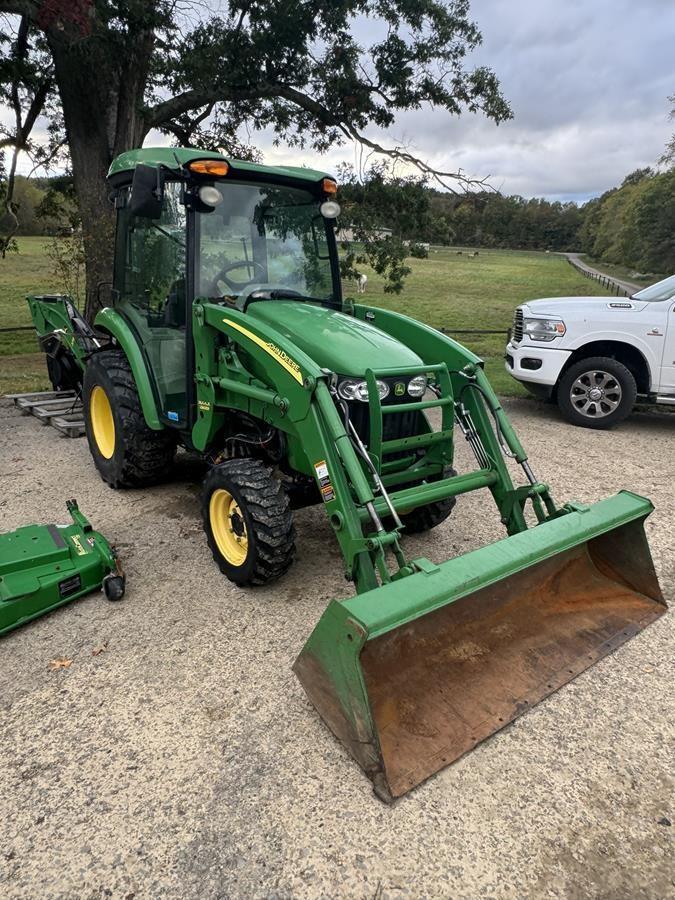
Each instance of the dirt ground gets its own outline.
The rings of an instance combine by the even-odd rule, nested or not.
[[[128,597],[115,605],[94,594],[0,639],[0,896],[4,898],[332,898],[533,897],[660,898],[673,895],[672,714],[675,704],[672,613],[390,808],[376,798],[367,779],[323,726],[291,672],[291,664],[330,598],[347,595],[338,549],[320,508],[297,513],[298,559],[288,576],[272,586],[245,593],[224,580],[210,558],[201,527],[194,468],[179,464],[175,482],[149,490],[114,492],[98,478],[84,439],[66,439],[0,400],[0,521],[4,531],[32,522],[67,522],[64,501],[74,495],[97,527],[118,544],[128,572]],[[672,605],[675,595],[675,415],[643,411],[609,434],[562,424],[555,409],[526,401],[506,402],[538,476],[550,482],[556,498],[594,501],[625,486],[651,497],[657,509],[646,525],[664,593]],[[407,539],[408,554],[439,561],[504,536],[487,495],[462,496],[451,519],[430,535]],[[59,656],[74,660],[68,669],[52,670],[49,662]]]

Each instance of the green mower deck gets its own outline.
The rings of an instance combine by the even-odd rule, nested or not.
[[[0,535],[0,636],[48,612],[102,587],[109,600],[122,599],[125,587],[125,580],[113,549],[104,537],[93,529],[86,517],[80,512],[75,500],[69,500],[67,506],[73,520],[73,525],[28,525],[11,532]]]

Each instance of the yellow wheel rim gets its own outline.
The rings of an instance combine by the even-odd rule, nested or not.
[[[112,411],[108,397],[104,389],[97,384],[91,392],[89,406],[90,420],[94,439],[99,451],[104,458],[109,459],[113,456],[115,447],[115,426]]]
[[[244,562],[248,553],[248,536],[244,518],[237,502],[231,494],[225,489],[216,489],[211,496],[209,504],[209,518],[212,533],[219,551],[228,563],[234,566],[241,566]]]

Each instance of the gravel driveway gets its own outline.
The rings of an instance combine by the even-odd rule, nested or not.
[[[672,895],[672,712],[675,707],[672,614],[665,616],[632,641],[389,809],[376,799],[366,778],[319,721],[291,671],[291,664],[329,599],[346,594],[339,553],[321,508],[297,513],[299,559],[287,577],[270,587],[245,593],[224,580],[210,558],[201,529],[194,467],[183,461],[174,483],[145,491],[113,492],[98,478],[84,440],[67,440],[0,400],[0,511],[3,531],[34,521],[67,521],[64,503],[71,496],[122,552],[128,575],[127,599],[115,605],[94,594],[0,639],[0,897],[233,898],[559,897],[660,898]],[[563,425],[555,409],[526,401],[505,402],[539,476],[550,482],[556,498],[594,501],[625,486],[651,497],[657,508],[647,527],[664,593],[672,604],[675,593],[675,416],[651,411],[636,414],[609,434]],[[427,536],[407,539],[408,554],[440,561],[503,536],[488,495],[462,496],[450,521]],[[49,669],[56,656],[74,660],[68,669]]]

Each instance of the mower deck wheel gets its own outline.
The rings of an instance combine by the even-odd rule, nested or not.
[[[105,596],[110,601],[118,601],[123,598],[125,591],[125,579],[123,575],[110,574],[103,579],[102,585]]]

